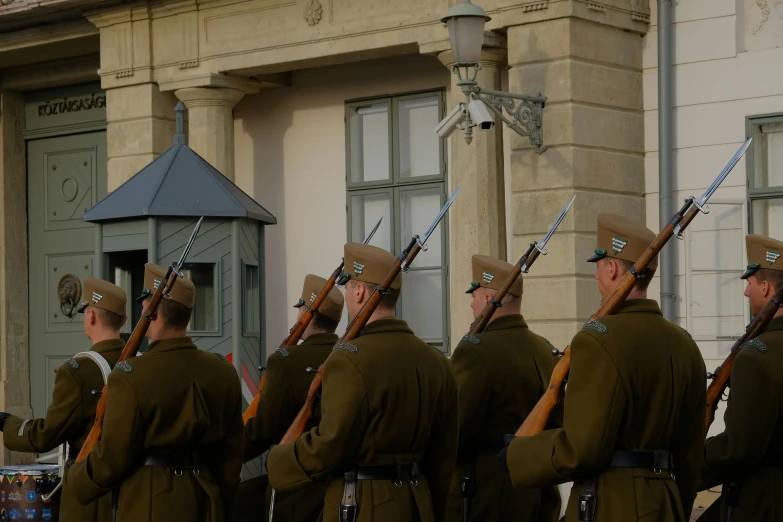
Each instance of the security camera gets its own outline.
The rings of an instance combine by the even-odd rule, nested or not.
[[[489,130],[494,126],[495,122],[493,116],[483,102],[477,99],[472,99],[468,105],[468,110],[473,121],[476,126],[483,130]]]
[[[454,131],[458,129],[460,124],[467,118],[467,113],[464,103],[460,103],[442,120],[438,124],[435,129],[439,136],[443,138],[449,137]]]

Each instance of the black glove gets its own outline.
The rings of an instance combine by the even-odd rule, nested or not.
[[[6,421],[11,415],[10,413],[2,412],[0,412],[0,430],[2,430]]]
[[[511,434],[506,434],[508,435],[504,435],[504,446],[499,453],[498,457],[504,470],[507,472],[509,472],[507,461],[507,454],[510,443],[515,439],[515,435]]]

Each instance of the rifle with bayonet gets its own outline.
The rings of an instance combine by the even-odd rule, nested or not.
[[[781,286],[748,325],[745,332],[735,343],[732,347],[729,354],[722,364],[713,372],[706,374],[711,381],[707,389],[707,404],[705,428],[705,436],[714,420],[717,406],[728,384],[734,362],[741,349],[747,342],[763,333],[776,314],[783,301],[783,286]]]
[[[540,254],[547,255],[545,247],[569,210],[575,198],[575,194],[568,202],[542,240],[538,243],[534,241],[530,244],[528,249],[517,262],[501,286],[470,326],[469,335],[473,335],[484,332],[492,317],[498,308],[502,306],[502,301],[521,273],[527,273]],[[475,484],[474,470],[468,472],[462,477],[461,486],[461,491],[463,502],[463,520],[467,522],[469,515],[470,500],[473,495]]]
[[[707,202],[744,154],[753,139],[749,137],[698,201],[693,197],[688,198],[683,206],[669,221],[630,270],[620,281],[616,288],[605,298],[597,312],[591,315],[590,322],[606,315],[615,314],[635,286],[638,276],[644,273],[650,263],[659,253],[673,235],[682,240],[682,233],[693,220],[699,212],[708,213]],[[517,436],[530,436],[541,432],[545,427],[549,417],[559,400],[570,369],[570,347],[566,347],[553,371],[548,388],[515,434]]]
[[[290,330],[288,335],[280,345],[280,348],[292,346],[296,345],[329,293],[343,273],[344,263],[343,259],[339,265],[332,273],[326,284],[317,296],[310,306],[306,307],[306,311]],[[257,392],[254,398],[248,408],[243,415],[243,420],[245,424],[256,415],[261,393],[265,385],[266,373],[261,378]],[[368,244],[380,226],[383,217],[381,217],[371,231],[366,237],[362,244]]]
[[[437,215],[423,236],[414,235],[407,247],[401,252],[383,280],[370,295],[368,299],[350,323],[343,335],[334,346],[333,350],[345,343],[355,339],[366,325],[380,303],[383,296],[389,289],[394,281],[401,271],[408,271],[411,264],[420,251],[427,249],[426,242],[451,206],[462,188],[458,187],[451,196]],[[304,432],[312,417],[316,403],[316,398],[322,387],[324,365],[321,365],[315,375],[310,387],[304,404],[291,425],[282,438],[279,444],[291,444]],[[276,492],[273,488],[270,506],[269,521],[273,519]]]
[[[136,355],[160,303],[164,296],[170,293],[178,277],[183,277],[181,269],[194,243],[204,218],[202,216],[198,221],[184,250],[179,260],[169,266],[163,281],[154,291],[147,306],[124,347],[118,360],[117,364]],[[108,391],[107,386],[104,385],[97,405],[95,421],[77,457],[76,463],[86,459],[96,442],[100,440],[102,433],[103,422],[105,414]]]
[[[545,247],[548,242],[562,221],[569,210],[575,198],[575,194],[565,206],[545,236],[540,243],[535,242],[531,243],[528,249],[518,261],[500,288],[470,326],[469,334],[474,334],[483,332],[487,326],[495,312],[501,305],[503,299],[521,273],[528,273],[528,271],[540,254],[546,255]]]

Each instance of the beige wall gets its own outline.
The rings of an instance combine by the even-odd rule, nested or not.
[[[746,138],[745,117],[783,113],[783,9],[773,9],[765,16],[761,4],[752,0],[711,0],[685,3],[673,9],[674,55],[674,203],[678,208],[687,196],[700,196],[729,160]],[[743,226],[747,226],[749,213],[740,206],[746,197],[746,161],[742,159],[711,199],[712,213],[696,217],[684,242],[672,241],[677,262],[675,283],[677,323],[688,329],[700,345],[708,370],[713,370],[727,355],[734,340],[717,340],[715,336],[740,336],[746,325],[747,300],[743,297],[744,283],[738,279],[747,264],[744,253]],[[650,31],[644,38],[645,173],[646,177],[647,227],[659,230],[658,106],[657,5],[653,0]],[[723,431],[722,414],[726,403],[721,404],[709,434]],[[660,286],[657,276],[650,286],[651,297],[659,300]],[[702,270],[724,270],[723,276],[710,275]],[[734,202],[733,208],[717,201]]]
[[[347,237],[346,213],[344,104],[346,100],[435,88],[444,88],[450,80],[449,71],[435,58],[418,55],[400,57],[298,71],[293,74],[291,86],[247,96],[235,107],[235,161],[236,183],[278,218],[278,225],[267,227],[266,252],[267,347],[274,350],[295,320],[295,310],[291,305],[298,299],[304,277],[308,272],[328,277],[342,258],[342,247]]]

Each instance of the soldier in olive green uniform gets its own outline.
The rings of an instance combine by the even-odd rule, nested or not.
[[[327,359],[324,367],[320,424],[298,438],[294,444],[276,446],[270,451],[267,464],[271,486],[280,491],[292,490],[318,480],[329,480],[322,521],[337,522],[339,505],[356,505],[356,521],[363,522],[439,521],[443,519],[449,484],[456,456],[458,429],[457,391],[453,373],[447,358],[416,337],[404,321],[395,318],[395,304],[400,294],[402,283],[399,275],[359,337],[338,347]],[[355,317],[395,261],[395,257],[380,248],[350,242],[345,246],[346,288],[346,302],[349,315]]]
[[[170,293],[162,299],[147,332],[147,337],[152,341],[144,355],[117,364],[108,379],[108,396],[101,440],[95,444],[88,458],[71,466],[65,478],[66,486],[72,488],[78,501],[85,505],[119,487],[117,518],[118,522],[161,521],[191,522],[198,521],[220,522],[230,520],[242,462],[242,419],[240,386],[236,371],[222,356],[199,350],[185,334],[195,299],[195,287],[189,279],[177,279]],[[167,269],[148,263],[145,267],[145,290],[140,298],[146,310],[152,292],[163,280]]]
[[[250,419],[245,426],[244,461],[248,461],[259,456],[271,446],[279,442],[304,404],[313,376],[307,369],[317,369],[323,364],[338,340],[338,336],[334,333],[341,319],[344,305],[343,294],[336,288],[332,288],[321,305],[302,336],[303,342],[296,346],[281,348],[268,357],[265,375],[265,383],[260,395],[256,416]],[[276,494],[274,520],[278,522],[315,522],[323,509],[326,483],[321,481],[295,491]],[[271,492],[265,475],[240,483],[238,514],[241,521],[256,522],[267,513]],[[301,318],[326,284],[326,280],[310,273],[305,279],[301,297],[295,307],[299,309],[297,321]],[[309,428],[317,425],[320,419],[320,411],[316,410]]]
[[[78,311],[83,314],[84,332],[93,343],[90,354],[82,353],[69,360],[58,369],[55,378],[52,399],[44,419],[26,420],[0,412],[4,445],[12,451],[46,453],[66,442],[69,447],[67,462],[74,461],[94,423],[99,394],[104,385],[104,371],[109,372],[115,365],[125,344],[120,337],[120,330],[126,321],[126,294],[122,289],[111,283],[96,278],[84,278],[84,294],[90,300],[82,303]],[[111,522],[111,503],[108,494],[84,506],[77,501],[73,489],[66,485],[61,489],[59,518],[61,522]]]
[[[592,520],[598,522],[633,521],[686,522],[694,500],[704,444],[703,428],[706,398],[704,383],[705,365],[697,346],[683,329],[665,320],[656,302],[646,298],[646,289],[657,265],[656,259],[640,277],[628,298],[616,314],[586,323],[570,344],[571,367],[566,391],[563,428],[545,431],[532,437],[516,437],[501,454],[502,461],[508,463],[514,487],[529,488],[575,481],[566,511],[565,521]],[[603,214],[598,217],[598,249],[590,261],[597,261],[596,277],[601,295],[605,299],[656,236],[642,225],[616,215]]]
[[[503,446],[504,435],[515,432],[547,387],[557,359],[552,353],[553,348],[547,340],[531,331],[520,313],[523,283],[521,274],[507,293],[483,333],[464,336],[451,357],[459,392],[459,451],[456,471],[452,477],[447,519],[451,522],[473,521],[478,522],[554,522],[560,517],[561,498],[557,487],[523,490],[514,490],[508,473],[498,465],[497,454]],[[474,255],[472,259],[473,283],[468,291],[473,297],[471,307],[475,318],[479,316],[514,268],[510,263],[487,256]],[[553,428],[560,425],[563,410],[559,408],[550,420]]]
[[[746,343],[737,356],[731,371],[729,401],[724,415],[725,431],[707,440],[699,490],[724,484],[724,494],[700,517],[699,521],[764,522],[783,522],[783,308],[779,308],[773,320],[762,334]],[[742,277],[749,283],[745,291],[753,315],[760,311],[783,283],[783,242],[758,235],[750,235],[746,237],[748,268]]]

